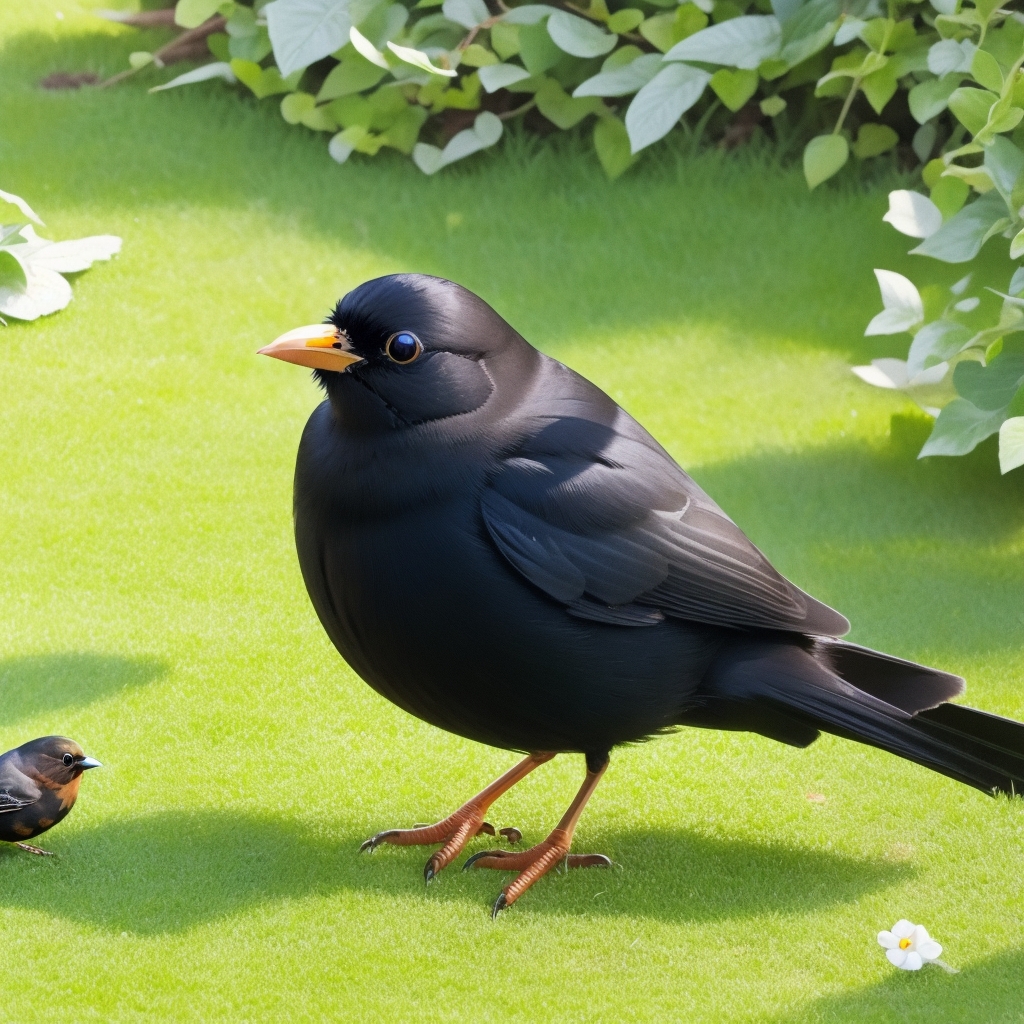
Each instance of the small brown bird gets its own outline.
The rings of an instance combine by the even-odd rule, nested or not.
[[[69,813],[77,798],[82,774],[88,769],[101,767],[100,762],[86,755],[79,745],[66,737],[46,736],[26,743],[0,756],[0,841],[10,842],[30,853],[50,857],[52,853],[25,842],[54,826]]]

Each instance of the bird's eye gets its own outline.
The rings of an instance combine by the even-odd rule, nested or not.
[[[62,760],[64,765],[70,767],[74,762],[74,758],[72,754],[68,752],[63,754]]]
[[[408,332],[403,331],[392,335],[388,340],[385,346],[385,352],[392,361],[401,364],[408,364],[415,360],[422,352],[422,344],[416,336]]]

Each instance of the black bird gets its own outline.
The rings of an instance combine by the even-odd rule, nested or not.
[[[844,642],[848,620],[788,582],[648,432],[595,385],[530,345],[480,298],[450,281],[419,275],[396,275],[368,281],[345,296],[324,324],[290,331],[260,352],[314,369],[327,397],[311,415],[300,442],[294,484],[294,524],[301,573],[320,621],[344,659],[379,693],[426,722],[482,743],[529,753],[524,760],[436,826],[382,832],[363,844],[443,844],[424,867],[428,882],[479,832],[495,833],[484,817],[492,801],[559,751],[585,753],[587,774],[578,795],[548,840],[525,852],[497,850],[475,855],[466,865],[521,871],[497,898],[495,915],[565,857],[570,866],[609,863],[605,857],[569,855],[573,829],[615,746],[685,725],[751,731],[802,748],[824,731],[880,747],[989,793],[1024,790],[1024,725],[947,702],[964,692],[962,678]]]
[[[0,755],[0,841],[9,842],[32,854],[48,856],[52,854],[25,841],[45,832],[66,817],[78,798],[81,777],[85,771],[101,766],[100,762],[85,755],[81,747],[72,740],[59,736],[46,736],[31,741]]]

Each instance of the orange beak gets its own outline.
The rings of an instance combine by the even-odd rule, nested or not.
[[[258,353],[307,367],[340,372],[363,359],[353,352],[348,338],[332,324],[320,324],[297,328],[285,333],[268,345],[260,349]]]

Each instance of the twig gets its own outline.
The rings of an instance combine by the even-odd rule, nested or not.
[[[525,113],[536,105],[536,98],[534,97],[526,103],[515,109],[497,115],[500,120],[508,120]]]
[[[172,52],[177,49],[187,50],[190,45],[203,39],[210,35],[223,29],[227,21],[222,15],[216,15],[197,27],[183,32],[153,53],[153,63],[160,68],[185,58],[186,54],[175,57]],[[96,88],[105,88],[124,80],[148,65],[143,65],[139,68],[129,68],[111,77],[99,84]]]

